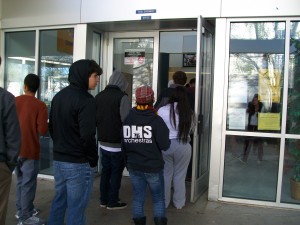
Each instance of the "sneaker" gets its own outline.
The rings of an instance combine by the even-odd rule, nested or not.
[[[46,225],[46,220],[33,216],[29,218],[24,221],[20,221],[17,225]]]
[[[107,206],[107,209],[112,210],[114,210],[123,209],[127,207],[127,205],[128,204],[119,202],[117,203],[116,204],[111,206]]]
[[[100,206],[100,207],[105,208],[107,207],[107,204],[106,203],[102,203],[101,201]]]
[[[32,216],[35,216],[39,214],[40,210],[35,208],[34,207]],[[19,210],[18,210],[15,215],[15,217],[18,221],[20,219],[20,215],[21,211]]]

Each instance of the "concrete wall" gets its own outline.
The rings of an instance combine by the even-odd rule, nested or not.
[[[53,0],[49,1],[41,0],[2,0],[2,5],[0,13],[0,19],[2,15],[2,28],[32,27],[35,26],[60,25],[84,23],[97,22],[118,21],[141,20],[141,16],[151,16],[151,19],[189,18],[194,18],[198,16],[218,18],[223,17],[232,17],[285,16],[295,16],[300,15],[300,0],[253,0],[249,1],[233,0],[191,0],[187,1],[177,0],[145,0],[141,1],[123,0]],[[147,13],[139,14],[136,10],[149,10],[154,9],[156,13]]]
[[[1,15],[2,13],[2,28],[11,28],[40,26],[53,25],[76,24],[80,23],[81,0],[53,0],[49,1],[43,0],[2,0]]]

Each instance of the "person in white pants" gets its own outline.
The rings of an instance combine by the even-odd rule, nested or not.
[[[167,125],[170,131],[169,136],[171,143],[170,147],[167,151],[163,152],[163,158],[165,163],[164,168],[165,194],[165,206],[168,207],[171,201],[171,188],[173,183],[174,192],[173,194],[172,201],[175,208],[181,209],[185,206],[186,196],[185,179],[191,156],[190,135],[193,125],[194,114],[191,108],[186,89],[185,87],[179,86],[175,88],[175,92],[171,96],[169,102],[166,106],[159,108],[158,115],[161,116]]]

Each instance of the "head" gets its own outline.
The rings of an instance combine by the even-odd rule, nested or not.
[[[184,85],[185,85],[187,81],[187,77],[185,72],[181,71],[176,71],[173,75],[173,79],[175,84]]]
[[[139,105],[152,105],[154,101],[154,93],[151,87],[149,86],[141,86],[136,89],[136,95],[135,93],[136,99],[136,104]]]
[[[82,59],[77,61],[72,64],[69,70],[69,74],[68,79],[71,85],[73,85],[86,90],[94,90],[99,82],[99,77],[102,73],[103,72],[99,65],[93,60],[86,59]]]
[[[126,91],[127,87],[128,87],[128,83],[124,75],[124,74],[117,70],[114,70],[112,75],[111,75],[109,79],[109,83],[107,84],[112,85],[114,85],[119,87],[123,92]]]
[[[258,102],[258,94],[255,94],[253,97],[252,102],[254,105],[258,104],[259,100]]]
[[[179,117],[178,134],[178,139],[184,143],[187,143],[189,139],[189,134],[191,127],[193,117],[193,113],[189,103],[187,92],[186,88],[183,86],[177,86],[175,89],[169,100],[169,104],[171,105],[170,110],[170,121],[172,121],[174,126],[176,127],[176,113],[177,113]],[[177,106],[175,106],[175,103],[177,103]]]
[[[190,79],[189,83],[190,87],[194,87],[195,85],[195,78],[191,78],[193,79]]]
[[[40,79],[38,75],[34,74],[29,74],[25,77],[24,82],[24,89],[26,93],[28,91],[35,94],[37,91],[40,85]]]

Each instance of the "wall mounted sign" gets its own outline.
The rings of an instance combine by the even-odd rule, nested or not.
[[[183,67],[196,67],[196,53],[184,53],[183,56]]]
[[[136,14],[145,14],[152,13],[156,13],[156,9],[147,9],[145,10],[136,10]]]
[[[139,65],[144,64],[145,60],[145,49],[125,49],[124,62],[125,65]]]
[[[258,113],[258,130],[280,130],[280,113]]]

